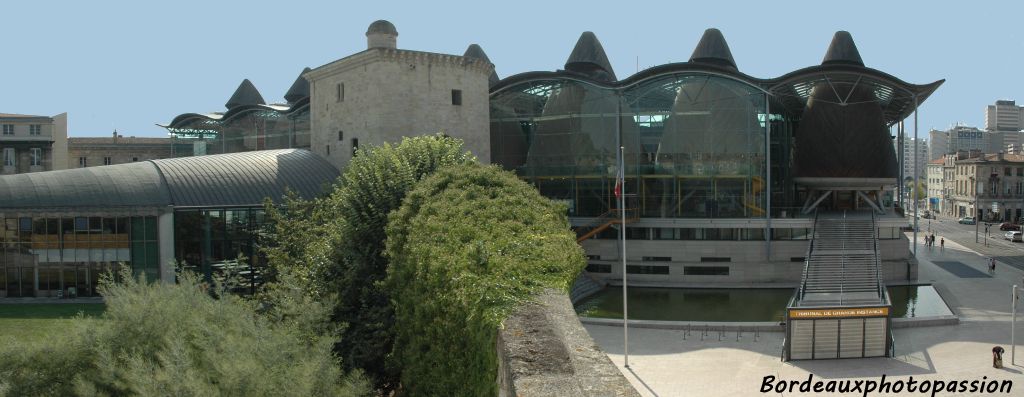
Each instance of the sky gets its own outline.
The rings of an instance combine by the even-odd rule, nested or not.
[[[316,67],[366,49],[366,26],[378,19],[387,19],[398,27],[398,48],[461,55],[470,43],[481,44],[502,78],[522,72],[560,70],[582,31],[595,32],[621,80],[646,67],[687,60],[705,29],[712,27],[722,30],[741,72],[764,79],[820,63],[835,31],[850,31],[866,65],[914,84],[947,80],[919,109],[920,137],[932,128],[943,129],[958,123],[984,128],[984,108],[998,99],[1013,99],[1024,106],[1024,45],[1018,25],[1024,20],[1024,2],[949,1],[767,2],[754,1],[586,2],[555,1],[465,2],[232,1],[98,1],[0,0],[4,30],[0,45],[0,113],[47,115],[69,113],[69,136],[107,136],[115,129],[124,136],[167,136],[160,126],[182,113],[224,111],[224,104],[244,78],[250,79],[268,102],[284,102],[283,95],[304,67]]]

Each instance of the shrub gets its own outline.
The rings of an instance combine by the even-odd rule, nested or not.
[[[0,355],[0,393],[13,396],[114,395],[245,396],[311,396],[364,395],[369,389],[358,375],[344,377],[331,351],[331,341],[299,326],[309,320],[293,321],[280,316],[273,322],[269,316],[257,315],[249,303],[230,295],[213,299],[207,287],[190,274],[183,274],[178,285],[147,282],[133,279],[126,272],[122,283],[104,282],[101,288],[107,302],[107,310],[100,319],[76,318],[74,327],[57,340],[29,346],[4,346]],[[318,312],[317,307],[308,307],[310,312]]]
[[[542,288],[568,289],[585,264],[583,253],[569,227],[564,206],[541,197],[536,190],[513,175],[494,166],[465,165],[444,169],[425,179],[407,196],[400,209],[389,218],[386,257],[391,261],[386,285],[394,303],[396,336],[393,348],[393,360],[401,369],[402,387],[412,396],[457,395],[481,396],[496,394],[497,361],[495,347],[497,326],[517,307]]]

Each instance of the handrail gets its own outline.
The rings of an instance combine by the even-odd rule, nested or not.
[[[786,348],[787,339],[784,335],[782,346],[780,353],[780,360],[781,362],[785,362],[785,358]]]
[[[818,217],[818,209],[815,208],[814,220],[812,223],[812,229],[811,238],[805,256],[805,266],[802,275],[799,289],[797,294],[801,302],[803,300],[806,287],[807,276],[809,268],[810,260],[816,238],[816,229]]]
[[[588,239],[614,224],[622,223],[622,215],[624,211],[626,224],[639,219],[637,208],[627,208],[622,210],[616,209],[611,209],[595,219],[590,223],[584,226],[578,227],[576,231],[578,235],[577,242],[579,243]],[[585,229],[586,233],[578,234]]]
[[[876,216],[872,210],[872,225],[874,238],[873,241],[875,265],[876,287],[880,302],[885,296],[884,286],[880,272],[880,258],[878,242],[878,230]]]
[[[847,273],[845,268],[846,262],[846,243],[848,234],[848,229],[847,210],[843,210],[843,218],[841,240],[842,255],[840,257],[840,275],[839,294],[840,304],[844,303],[845,299],[844,291],[846,284],[846,277]]]
[[[889,330],[889,335],[891,340],[890,349],[890,353],[889,358],[895,357],[895,347],[896,343],[895,339],[894,334],[891,328]]]

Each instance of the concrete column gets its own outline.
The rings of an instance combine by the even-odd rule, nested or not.
[[[159,238],[158,243],[160,280],[165,283],[172,283],[176,282],[175,277],[174,237],[173,216],[173,208],[169,207],[158,216],[158,234]]]

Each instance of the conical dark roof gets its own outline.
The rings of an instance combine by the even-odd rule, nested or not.
[[[309,96],[309,83],[302,75],[311,70],[309,67],[305,67],[296,79],[287,92],[284,97],[288,103],[293,103],[304,98]]]
[[[821,64],[850,64],[860,66],[865,66],[850,33],[846,31],[837,31],[834,36]]]
[[[265,102],[261,95],[252,83],[246,78],[239,86],[225,105],[229,109],[244,105],[261,104],[265,104]]]
[[[732,55],[728,45],[722,33],[718,29],[712,28],[708,28],[705,32],[691,55],[689,62],[707,63],[731,69],[737,69],[736,63]]]
[[[601,44],[592,32],[586,31],[581,35],[574,48],[565,65],[565,69],[568,70],[581,73],[597,80],[608,81],[616,81],[617,79]]]
[[[492,63],[486,54],[478,44],[471,44],[464,53],[463,57],[479,59],[489,63]],[[496,72],[492,70],[492,72],[489,78],[489,85],[492,86],[500,80]]]

